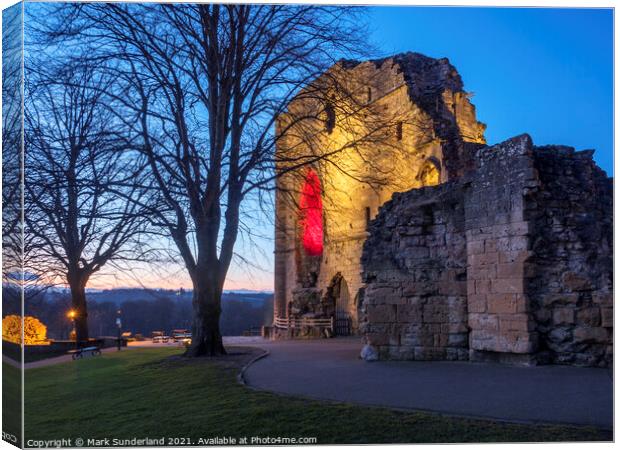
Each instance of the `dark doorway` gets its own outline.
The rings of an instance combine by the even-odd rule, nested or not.
[[[339,272],[334,278],[330,284],[332,288],[331,293],[335,305],[334,316],[334,334],[337,336],[348,336],[352,333],[351,302],[350,294],[347,283]]]

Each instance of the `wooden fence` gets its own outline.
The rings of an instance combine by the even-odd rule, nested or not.
[[[288,318],[276,317],[274,320],[274,325],[276,328],[287,329],[299,329],[303,327],[308,327],[329,328],[333,333],[334,329],[334,318],[324,318],[320,319],[306,318]]]

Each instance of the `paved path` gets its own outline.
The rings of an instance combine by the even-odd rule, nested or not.
[[[29,362],[24,364],[25,369],[44,367],[72,361],[71,355],[66,354],[60,356]],[[122,351],[138,348],[150,348],[173,347],[183,347],[183,343],[175,342],[161,343],[153,344],[151,340],[141,341],[129,342],[127,347],[123,347]],[[264,340],[259,337],[251,337],[240,336],[236,337],[223,337],[225,345],[254,345],[262,343]],[[20,363],[4,355],[2,355],[2,360],[13,367],[20,368]],[[116,347],[102,349],[103,353],[115,352],[118,351]],[[91,356],[85,356],[86,359]]]
[[[224,336],[223,341],[224,345],[241,345],[256,346],[268,341],[258,336]],[[170,340],[166,343],[154,343],[150,340],[128,342],[128,348],[150,348],[173,347],[184,347],[184,344],[180,342],[174,342]]]
[[[24,368],[27,369],[43,367],[72,361],[72,356],[68,354],[58,356],[30,362],[24,364]],[[20,368],[20,363],[4,355],[3,356],[3,361],[17,368]],[[102,349],[102,353],[114,352],[118,351],[116,347],[112,347],[108,348]],[[84,358],[88,358],[92,356],[87,356],[84,356]],[[122,350],[126,350],[125,346]]]
[[[611,428],[613,423],[613,392],[611,370],[560,366],[520,367],[492,364],[460,362],[366,362],[358,359],[360,347],[359,339],[333,339],[312,341],[264,341],[257,345],[269,351],[270,355],[254,363],[245,371],[245,380],[252,387],[276,392],[323,399],[407,409],[425,410],[457,415],[490,418],[520,422],[566,423]]]

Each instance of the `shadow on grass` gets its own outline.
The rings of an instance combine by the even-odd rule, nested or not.
[[[610,431],[587,427],[512,424],[485,420],[447,417],[432,413],[395,411],[383,408],[301,399],[252,390],[237,383],[236,377],[241,367],[256,356],[261,350],[251,348],[231,347],[229,356],[191,359],[182,356],[182,348],[141,349],[105,354],[98,358],[70,362],[26,371],[26,439],[93,438],[127,439],[148,437],[154,439],[182,437],[188,439],[187,444],[200,445],[199,439],[226,436],[238,438],[275,437],[285,438],[281,444],[302,437],[316,438],[318,444],[510,442],[587,441],[605,441],[613,439]]]

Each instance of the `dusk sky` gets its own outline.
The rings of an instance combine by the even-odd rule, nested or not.
[[[582,149],[595,149],[595,160],[609,175],[613,175],[613,14],[611,9],[485,8],[445,7],[371,7],[369,17],[372,31],[371,38],[383,56],[406,51],[416,51],[432,57],[447,57],[460,73],[467,91],[475,93],[473,99],[479,120],[487,124],[486,138],[490,145],[525,132],[531,135],[536,145],[563,144]],[[231,267],[226,288],[268,290],[273,288],[273,246],[271,224],[263,223],[256,226],[267,238],[260,240],[258,249],[240,241],[236,250],[261,268]],[[190,286],[184,271],[180,270],[171,278],[155,276],[157,283],[166,287]],[[121,285],[128,285],[127,281],[118,280]]]
[[[406,7],[374,7],[371,14],[374,41],[387,54],[409,51],[415,51],[434,57],[447,57],[461,74],[466,90],[475,93],[473,99],[479,120],[487,124],[486,138],[489,144],[497,143],[518,134],[528,132],[536,145],[563,144],[582,149],[596,149],[595,160],[611,176],[613,172],[613,13],[611,9]]]

